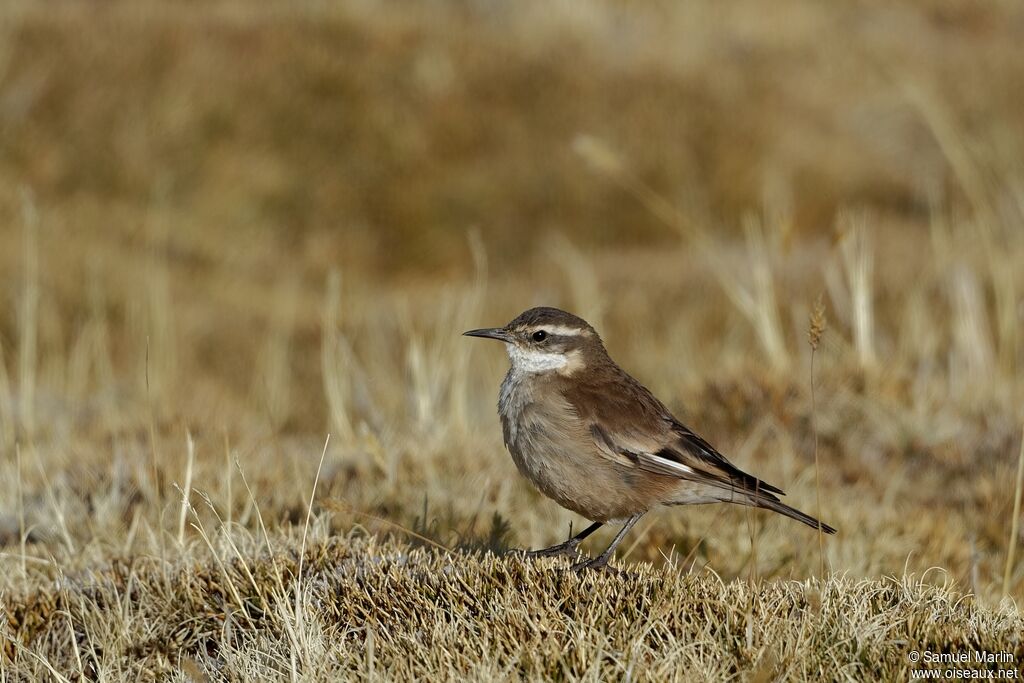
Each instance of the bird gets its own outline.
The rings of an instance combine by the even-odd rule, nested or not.
[[[465,336],[503,341],[511,364],[499,389],[498,408],[505,445],[520,473],[556,503],[593,523],[564,542],[542,549],[525,552],[530,557],[580,556],[579,544],[605,524],[622,523],[621,528],[601,555],[573,564],[573,570],[608,568],[616,547],[646,512],[658,507],[713,503],[733,503],[774,511],[828,534],[836,534],[836,529],[780,501],[783,491],[743,471],[682,422],[653,393],[611,359],[598,332],[582,318],[558,308],[538,307],[526,310],[503,327],[464,331]]]

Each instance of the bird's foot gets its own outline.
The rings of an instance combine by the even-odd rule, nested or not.
[[[579,543],[570,540],[547,548],[535,550],[522,550],[520,549],[509,551],[508,555],[516,555],[525,559],[530,559],[544,557],[556,557],[565,556],[575,558],[580,555],[578,548]]]
[[[622,571],[608,564],[609,557],[603,554],[598,557],[581,562],[572,566],[571,570],[578,574],[588,571],[600,571],[616,575],[624,574]]]

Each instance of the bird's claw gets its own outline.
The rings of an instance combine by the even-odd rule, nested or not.
[[[581,554],[577,547],[578,544],[563,543],[548,548],[533,550],[514,549],[507,552],[506,555],[517,556],[523,559],[530,559],[546,557],[559,557],[564,556],[574,558],[578,558]]]
[[[623,572],[608,564],[608,558],[602,555],[576,564],[571,567],[572,571],[578,574],[587,571],[601,571],[617,575]]]

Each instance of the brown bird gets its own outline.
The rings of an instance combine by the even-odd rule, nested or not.
[[[683,424],[645,387],[611,360],[596,330],[583,319],[554,307],[528,309],[504,327],[466,331],[464,335],[504,341],[511,363],[500,389],[498,405],[505,443],[519,471],[556,503],[595,522],[571,539],[546,549],[528,552],[533,556],[577,555],[577,545],[603,525],[619,520],[625,523],[606,550],[595,558],[575,565],[574,570],[605,567],[619,542],[644,514],[658,505],[668,506],[726,502],[769,509],[831,534],[837,530],[778,500],[784,492],[738,469],[711,445]]]

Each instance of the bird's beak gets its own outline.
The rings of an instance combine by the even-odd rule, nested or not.
[[[493,339],[508,343],[512,342],[512,337],[510,333],[504,329],[500,328],[486,328],[482,329],[477,329],[464,332],[463,336],[479,337]]]

